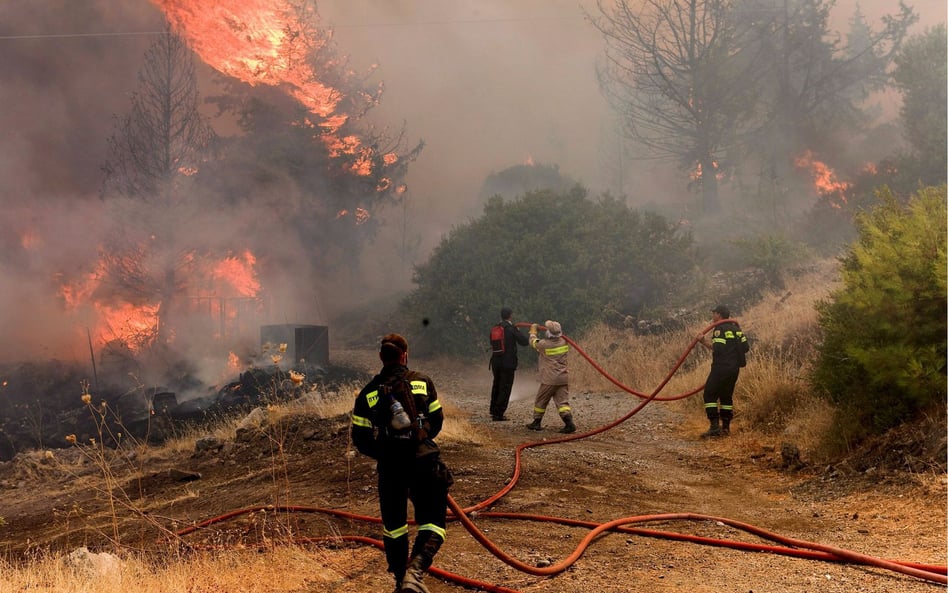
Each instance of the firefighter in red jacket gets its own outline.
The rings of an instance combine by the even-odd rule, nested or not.
[[[360,392],[353,407],[351,432],[353,444],[361,453],[377,460],[379,501],[383,528],[383,539],[388,568],[395,578],[395,592],[428,593],[422,580],[444,540],[448,490],[453,482],[452,474],[441,460],[439,446],[433,441],[443,426],[443,413],[435,386],[430,377],[407,368],[408,342],[399,334],[388,334],[382,338],[379,355],[384,367]],[[413,506],[418,531],[409,556],[407,504],[410,499]]]
[[[501,320],[500,324],[503,328],[504,334],[504,347],[502,352],[494,353],[489,364],[493,374],[489,412],[493,421],[504,421],[509,420],[505,414],[508,407],[518,365],[518,359],[517,350],[518,346],[528,346],[528,338],[516,326],[512,321],[512,309],[508,307],[502,307],[500,312]]]

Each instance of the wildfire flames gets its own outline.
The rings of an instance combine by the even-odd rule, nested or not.
[[[114,299],[95,298],[102,287],[106,272],[104,260],[100,260],[95,270],[74,282],[63,281],[59,293],[67,310],[91,318],[88,338],[99,346],[116,340],[134,352],[148,344],[157,333],[162,302],[135,304]],[[239,308],[225,305],[228,301],[257,300],[261,287],[255,269],[256,258],[249,250],[242,254],[216,259],[202,258],[191,252],[186,259],[193,270],[192,277],[205,279],[200,286],[190,285],[192,295],[188,296],[189,314],[208,319],[219,320],[223,326],[237,314]]]
[[[315,22],[317,16],[312,5],[300,6],[290,0],[153,0],[201,59],[217,71],[253,86],[266,85],[281,89],[299,102],[316,117],[308,123],[322,130],[320,137],[333,156],[348,155],[355,157],[349,167],[350,172],[365,176],[372,174],[374,150],[362,144],[361,139],[354,135],[338,136],[339,129],[349,120],[349,115],[339,110],[345,95],[342,90],[325,82],[306,57],[325,47],[331,36],[327,33],[321,33],[309,23]],[[393,164],[399,156],[388,152],[382,158],[386,164]]]
[[[329,47],[332,32],[319,24],[315,3],[296,0],[152,0],[202,62],[224,75],[253,86],[268,86],[279,90],[305,107],[308,117],[303,122],[333,158],[342,156],[348,173],[361,176],[373,175],[375,163],[384,168],[398,164],[399,155],[367,146],[360,137],[343,132],[350,119],[349,105],[363,106],[361,102],[376,99],[353,87],[358,96],[347,97],[345,90],[328,82],[352,73],[334,70],[340,66]],[[234,324],[251,323],[250,315],[262,313],[261,284],[255,271],[256,257],[249,250],[220,257],[194,252],[186,254],[176,265],[176,308],[200,321],[220,338],[228,334],[228,324],[243,311],[247,318]],[[128,296],[105,287],[108,270],[104,256],[92,271],[78,279],[61,277],[59,293],[66,310],[84,320],[79,331],[98,347],[113,341],[126,345],[134,352],[146,347],[158,333],[169,303],[162,302],[157,289],[154,296]],[[379,192],[389,192],[397,196],[404,194],[406,187],[381,174],[375,189]],[[351,217],[356,225],[365,223],[372,215],[363,207],[339,210],[336,218]],[[39,244],[43,238],[33,233],[23,233],[23,246]],[[163,271],[151,270],[153,278],[159,278]],[[173,334],[161,338],[174,340]],[[179,171],[186,176],[194,171]],[[129,265],[130,270],[141,266]]]
[[[822,196],[837,196],[843,204],[847,201],[844,193],[852,184],[838,180],[834,171],[823,162],[816,159],[811,150],[807,150],[795,159],[794,163],[797,168],[809,170],[818,193]],[[833,208],[842,208],[840,203],[834,203]]]
[[[703,175],[702,168],[702,164],[698,161],[694,170],[688,175],[692,182],[696,182],[702,179]],[[715,177],[718,181],[722,181],[726,178],[724,172],[720,171],[718,163],[716,161],[712,161],[713,168],[715,172]]]

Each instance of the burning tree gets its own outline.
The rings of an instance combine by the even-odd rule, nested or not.
[[[109,140],[110,158],[103,168],[106,175],[102,190],[103,199],[109,201],[117,224],[102,249],[102,260],[97,273],[101,281],[95,292],[96,302],[130,306],[134,308],[153,307],[155,312],[154,324],[136,335],[137,347],[168,340],[173,332],[175,310],[185,282],[181,273],[193,259],[192,236],[184,223],[192,211],[194,194],[188,189],[189,179],[205,162],[216,136],[198,108],[199,95],[192,54],[181,37],[168,30],[147,49],[139,78],[139,88],[131,96],[131,107],[128,115],[117,119],[116,131]]]
[[[789,181],[800,171],[799,161],[825,160],[827,155],[844,153],[853,137],[864,131],[869,121],[863,107],[864,99],[887,83],[887,71],[905,36],[907,28],[917,17],[900,1],[898,14],[883,17],[881,29],[875,30],[867,24],[858,7],[851,20],[846,42],[829,28],[829,14],[835,3],[827,0],[784,0],[775,4],[772,0],[746,0],[735,16],[758,33],[750,38],[764,68],[756,90],[765,108],[746,147],[748,169],[756,164],[760,183],[757,199],[785,200]],[[816,189],[822,194],[826,188],[817,184]]]
[[[392,132],[359,125],[360,119],[380,101],[382,86],[368,83],[372,72],[360,74],[352,70],[333,44],[332,29],[321,24],[313,0],[218,0],[199,2],[191,0],[155,0],[178,30],[184,34],[203,61],[222,74],[224,94],[212,98],[221,111],[235,115],[242,133],[228,138],[222,148],[225,156],[203,178],[204,186],[232,207],[253,203],[272,204],[266,215],[280,230],[281,236],[291,237],[299,244],[296,253],[285,255],[261,250],[261,257],[285,257],[300,266],[299,251],[305,252],[313,272],[353,269],[365,243],[377,227],[376,211],[399,203],[405,195],[404,175],[424,145],[403,148],[404,129]],[[300,281],[311,282],[311,274],[299,274]]]
[[[902,3],[896,16],[885,16],[881,30],[873,30],[858,11],[853,18],[847,44],[829,30],[828,19],[833,2],[826,0],[648,0],[642,2],[620,0],[613,5],[598,4],[602,16],[593,22],[606,39],[606,63],[600,70],[600,81],[631,137],[653,151],[648,157],[671,157],[693,172],[692,178],[702,189],[705,212],[716,210],[718,175],[759,167],[760,198],[785,199],[787,183],[795,174],[795,163],[807,149],[817,156],[842,149],[837,143],[842,131],[851,137],[867,124],[861,101],[886,83],[888,69],[915,15]]]
[[[600,85],[621,118],[628,134],[653,152],[649,158],[673,158],[686,169],[700,171],[693,179],[701,186],[703,207],[707,213],[719,210],[718,178],[727,153],[735,147],[749,128],[754,107],[756,66],[755,57],[746,51],[748,30],[737,27],[729,9],[730,3],[717,0],[619,0],[606,8],[601,0],[597,4],[601,17],[592,21],[606,40],[606,61],[599,71]]]
[[[103,196],[112,202],[122,224],[105,249],[97,296],[138,307],[157,306],[154,336],[161,345],[174,340],[182,318],[191,329],[200,321],[205,332],[225,338],[224,320],[217,326],[207,324],[207,315],[192,316],[195,303],[209,303],[211,316],[225,317],[223,298],[267,298],[267,306],[275,293],[311,295],[318,271],[353,268],[364,242],[376,226],[375,211],[401,199],[405,192],[404,175],[423,145],[400,152],[402,134],[356,129],[356,122],[378,102],[382,85],[372,88],[334,51],[331,30],[321,25],[311,0],[208,1],[156,0],[173,27],[148,53],[130,115],[121,121],[114,139]],[[191,51],[218,73],[223,93],[213,98],[220,111],[235,115],[241,132],[228,137],[215,136],[197,110],[198,95]],[[267,277],[257,277],[257,266],[267,271]]]
[[[116,133],[109,139],[110,159],[103,168],[106,175],[102,194],[107,197],[118,195],[148,202],[158,207],[172,207],[185,198],[178,185],[180,178],[191,174],[200,167],[215,136],[211,126],[198,110],[199,97],[192,54],[181,37],[169,30],[146,51],[143,68],[139,72],[139,89],[131,95],[131,112],[118,120]]]

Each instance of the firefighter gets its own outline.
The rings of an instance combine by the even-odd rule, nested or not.
[[[538,338],[538,324],[531,324],[529,335],[529,343],[538,353],[538,372],[540,384],[535,398],[532,423],[527,425],[528,430],[542,430],[541,422],[548,404],[552,399],[564,424],[559,432],[568,434],[576,431],[569,403],[568,368],[567,358],[569,346],[562,336],[561,323],[549,319],[544,323],[546,330],[546,338]]]
[[[749,349],[749,344],[738,323],[730,318],[729,308],[724,305],[718,305],[711,310],[713,323],[729,320],[715,326],[710,338],[704,334],[698,334],[698,342],[712,352],[711,368],[704,387],[704,406],[710,426],[706,432],[701,434],[701,438],[710,438],[730,435],[730,424],[733,417],[733,395],[741,367],[746,365],[746,353]]]
[[[445,538],[446,515],[448,490],[453,482],[452,474],[441,460],[439,446],[433,441],[443,426],[443,413],[435,386],[430,377],[408,369],[408,342],[399,334],[388,334],[382,338],[379,351],[382,369],[358,394],[353,407],[351,433],[353,442],[358,451],[377,460],[379,502],[383,528],[383,542],[389,571],[395,576],[395,593],[428,593],[422,581]],[[413,505],[417,531],[410,555],[407,510],[409,499]]]
[[[503,330],[503,347],[495,351],[492,355],[489,366],[493,374],[493,378],[489,411],[491,415],[492,421],[507,421],[506,411],[508,407],[518,365],[518,358],[517,351],[518,345],[527,346],[529,341],[511,320],[513,310],[508,307],[502,307],[500,312],[501,320],[499,325]]]

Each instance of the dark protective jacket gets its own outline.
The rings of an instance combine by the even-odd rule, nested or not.
[[[732,319],[715,326],[712,333],[712,370],[725,371],[736,371],[745,366],[746,360],[745,355],[749,350],[749,344],[738,323]]]
[[[504,337],[505,351],[501,354],[493,354],[490,364],[490,368],[497,370],[516,370],[518,366],[517,345],[525,346],[529,345],[528,337],[521,332],[510,320],[504,320],[500,323],[504,328]]]
[[[443,424],[443,414],[435,387],[430,377],[397,364],[385,366],[360,392],[356,398],[352,413],[351,433],[353,444],[363,454],[377,460],[381,466],[406,462],[417,457],[439,452],[433,439],[439,434]],[[407,431],[397,432],[391,428],[390,402],[386,401],[381,388],[397,378],[404,378],[410,382],[415,415],[412,419],[412,428]],[[402,400],[403,407],[407,410],[412,409]]]

